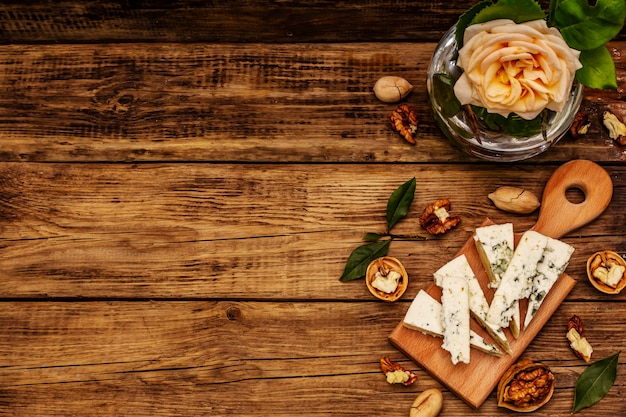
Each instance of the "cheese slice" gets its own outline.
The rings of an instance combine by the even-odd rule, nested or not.
[[[461,277],[467,281],[469,290],[469,306],[471,315],[488,333],[505,352],[511,353],[511,349],[507,339],[501,328],[490,325],[487,321],[487,314],[489,309],[489,305],[480,284],[473,271],[465,255],[461,254],[443,266],[434,273],[435,282],[441,282],[450,277]]]
[[[444,330],[442,324],[442,305],[425,291],[421,289],[412,302],[403,320],[403,325],[410,329],[419,331],[427,335],[435,337],[443,337]],[[502,352],[494,345],[488,342],[481,336],[470,329],[470,346],[480,351],[496,356],[502,356]]]
[[[504,328],[508,327],[513,317],[518,313],[519,305],[518,301],[529,296],[532,286],[532,280],[536,273],[538,264],[542,256],[544,249],[547,245],[548,237],[532,230],[524,233],[521,238],[507,269],[503,275],[501,282],[495,293],[487,315],[487,321],[492,324],[498,327]]]
[[[547,244],[543,252],[542,257],[538,264],[536,273],[532,279],[532,284],[530,288],[530,293],[528,297],[528,307],[525,318],[524,327],[528,326],[534,316],[552,287],[557,280],[565,270],[574,251],[574,248],[566,243],[552,238],[548,238]]]
[[[506,223],[504,224],[497,224],[480,227],[476,229],[474,236],[475,245],[482,263],[489,278],[490,282],[489,287],[496,288],[499,286],[501,279],[509,264],[514,252],[514,232],[512,223]]]
[[[470,359],[470,346],[469,342],[470,330],[469,285],[463,277],[447,276],[436,281],[437,285],[442,288],[442,323],[444,340],[442,346],[446,350],[450,352],[452,363],[456,365],[458,362],[469,363]]]

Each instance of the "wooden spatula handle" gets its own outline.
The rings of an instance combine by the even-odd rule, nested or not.
[[[613,190],[613,183],[608,173],[601,167],[592,161],[584,160],[573,160],[563,165],[556,170],[547,182],[544,191],[538,221],[532,229],[550,237],[559,238],[597,218],[606,208],[611,201]],[[567,189],[577,188],[582,191],[585,197],[584,201],[577,203],[570,202],[566,196]]]

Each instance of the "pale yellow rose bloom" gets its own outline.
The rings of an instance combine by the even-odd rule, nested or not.
[[[537,20],[518,24],[506,18],[469,26],[464,33],[464,45],[459,51],[457,63],[464,71],[454,86],[455,95],[463,105],[471,104],[486,108],[490,113],[497,113],[507,117],[512,111],[527,120],[533,119],[546,108],[555,111],[561,111],[568,99],[575,73],[582,66],[579,60],[580,52],[569,47],[557,29],[548,27],[545,20]]]

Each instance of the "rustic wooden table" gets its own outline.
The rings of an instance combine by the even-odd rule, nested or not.
[[[232,1],[36,1],[24,6],[14,0],[0,3],[0,248],[0,414],[7,416],[406,416],[417,394],[433,386],[444,390],[443,416],[487,416],[515,414],[497,407],[495,392],[475,411],[389,343],[388,337],[419,290],[430,285],[432,273],[455,254],[487,216],[496,222],[512,221],[519,232],[533,226],[538,215],[511,215],[495,209],[486,195],[501,185],[522,186],[540,195],[554,169],[571,159],[591,159],[606,168],[614,183],[613,201],[597,220],[562,239],[577,248],[567,271],[578,283],[522,356],[546,362],[556,374],[557,388],[553,399],[534,416],[569,416],[577,377],[587,366],[570,351],[565,335],[568,318],[577,313],[583,318],[596,360],[626,349],[626,295],[604,296],[587,283],[584,262],[597,249],[626,253],[626,148],[610,139],[599,118],[608,104],[623,107],[626,70],[626,37],[622,34],[609,45],[618,69],[619,91],[587,91],[583,106],[594,122],[588,135],[575,139],[569,135],[542,156],[518,163],[490,163],[465,155],[450,144],[433,122],[425,87],[426,67],[439,37],[473,1],[274,2]],[[347,258],[365,232],[383,231],[387,198],[396,187],[414,176],[419,180],[410,213],[396,228],[399,233],[423,233],[417,222],[422,209],[435,199],[450,198],[462,224],[450,233],[424,241],[393,241],[389,254],[403,260],[410,276],[410,286],[400,302],[384,303],[372,297],[363,281],[339,282]],[[411,146],[388,128],[387,118],[396,105],[380,103],[371,92],[380,75],[402,75],[416,86],[406,101],[418,111],[417,145]],[[582,416],[626,415],[626,357],[621,356],[615,385],[600,403],[578,413]],[[419,380],[409,387],[387,384],[378,363],[386,356],[417,372]]]

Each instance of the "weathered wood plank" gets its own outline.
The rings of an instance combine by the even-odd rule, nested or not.
[[[231,44],[133,44],[132,49],[123,44],[95,45],[10,45],[0,49],[0,89],[5,92],[0,99],[0,161],[191,161],[222,162],[445,162],[474,160],[452,146],[434,123],[426,92],[426,71],[435,43],[350,44],[235,45]],[[548,152],[533,160],[539,162],[561,162],[582,157],[598,161],[626,161],[626,149],[611,140],[600,120],[607,101],[622,102],[623,90],[599,95],[590,90],[585,105],[594,123],[588,135],[576,140],[568,136]],[[372,95],[372,86],[381,75],[402,75],[416,86],[406,101],[416,109],[420,121],[416,146],[409,145],[388,127],[388,118],[395,105],[381,103]],[[616,43],[614,53],[621,86],[626,86],[626,43]]]
[[[453,256],[487,216],[497,222],[513,221],[520,232],[533,226],[538,213],[527,216],[511,215],[498,211],[485,196],[502,184],[522,186],[539,195],[556,166],[492,165],[348,165],[146,164],[64,164],[4,163],[0,165],[0,297],[187,298],[232,298],[341,299],[368,296],[365,285],[337,282],[347,258],[366,232],[385,232],[385,203],[395,188],[415,175],[419,183],[409,216],[394,228],[394,233],[428,235],[419,226],[419,215],[426,206],[439,198],[451,198],[453,213],[462,217],[461,226],[450,233],[424,242],[393,242],[389,252],[403,259],[413,279],[409,294],[414,294],[431,280],[431,273]],[[577,279],[585,281],[584,265],[590,253],[605,249],[626,251],[626,238],[623,233],[626,179],[625,166],[608,166],[615,185],[614,201],[595,222],[564,238],[578,249],[568,270]],[[594,296],[586,282],[573,291],[574,298]]]
[[[442,386],[391,346],[385,338],[406,311],[407,303],[359,302],[274,303],[262,302],[5,302],[0,322],[0,414],[13,416],[106,415],[166,416],[285,415],[405,415],[417,394],[426,388]],[[587,336],[595,348],[594,360],[626,349],[625,339],[614,330],[626,327],[626,305],[621,301],[608,310],[602,302],[576,303],[565,302],[527,350],[524,356],[543,361],[551,367],[557,378],[557,391],[549,405],[533,414],[539,416],[566,415],[571,408],[575,379],[587,366],[570,351],[565,336],[567,319],[573,314],[581,314],[586,325]],[[387,356],[418,372],[419,381],[411,387],[389,386],[377,365],[382,356]],[[606,399],[580,415],[622,415],[626,409],[622,401],[617,400],[625,388],[622,357],[616,383]],[[443,416],[469,414],[470,408],[446,390]],[[499,415],[493,393],[480,410],[483,415]]]
[[[395,40],[410,41],[435,41],[470,7],[475,4],[475,0],[444,1],[440,0],[403,2],[382,0],[364,2],[355,0],[337,2],[324,0],[267,2],[246,0],[201,2],[189,0],[177,1],[123,1],[95,0],[78,2],[70,1],[50,2],[41,0],[25,3],[18,1],[3,1],[0,8],[3,24],[0,34],[0,43],[103,42],[161,41],[172,42],[270,42],[275,43],[381,41]],[[540,0],[546,10],[548,1]]]
[[[196,1],[123,1],[95,0],[79,2],[69,1],[53,2],[38,0],[29,2],[3,1],[0,7],[3,24],[0,34],[0,42],[100,42],[104,41],[231,42],[289,42],[383,40],[435,40],[457,20],[459,16],[476,1],[463,0],[452,3],[440,0],[430,1],[401,2],[385,0],[363,2],[356,0],[336,2],[327,0],[266,2],[245,0],[200,2]]]

